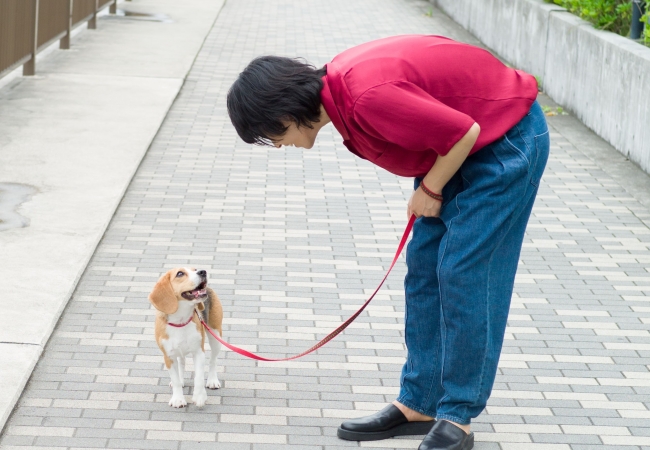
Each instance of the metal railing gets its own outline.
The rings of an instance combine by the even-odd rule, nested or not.
[[[640,39],[643,33],[645,24],[641,20],[646,10],[646,4],[645,0],[632,0],[632,21],[630,33],[630,37],[633,39]]]
[[[37,53],[59,39],[61,49],[69,49],[71,31],[78,26],[87,21],[89,29],[95,29],[97,13],[106,7],[110,5],[110,12],[115,14],[117,0],[0,0],[0,78],[22,64],[23,68],[23,75],[35,75],[35,62]]]

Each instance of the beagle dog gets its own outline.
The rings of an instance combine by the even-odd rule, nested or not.
[[[221,387],[217,372],[217,356],[221,346],[219,342],[205,330],[195,314],[195,309],[210,327],[221,335],[223,314],[222,306],[215,292],[207,286],[208,277],[206,271],[192,268],[175,268],[162,275],[155,285],[148,298],[157,311],[155,326],[155,339],[164,356],[164,363],[170,375],[173,393],[169,405],[178,409],[187,405],[183,393],[184,381],[185,356],[192,355],[194,363],[194,386],[192,400],[198,407],[204,406],[207,399],[206,387],[210,389],[217,389]],[[205,356],[204,346],[206,334],[210,343],[211,354],[208,373],[207,384],[204,384]]]

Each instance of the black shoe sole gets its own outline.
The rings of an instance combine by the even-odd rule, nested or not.
[[[340,426],[337,431],[337,436],[341,439],[353,441],[370,441],[387,439],[395,436],[414,435],[426,435],[434,425],[435,420],[428,421],[410,422],[399,425],[388,430],[375,432],[357,432],[343,429]]]

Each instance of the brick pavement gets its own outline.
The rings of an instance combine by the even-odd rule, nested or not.
[[[411,181],[395,177],[349,154],[330,125],[323,130],[314,150],[254,148],[238,141],[225,112],[225,93],[234,77],[252,57],[261,54],[300,55],[319,65],[350,45],[396,33],[435,33],[474,43],[474,39],[425,2],[412,0],[290,1],[239,0],[227,2],[79,285],[0,440],[1,449],[90,448],[155,449],[260,449],[417,448],[419,441],[408,438],[360,444],[337,440],[335,432],[340,420],[374,411],[394,398],[404,354],[402,326],[404,263],[400,263],[373,305],[344,334],[313,355],[292,363],[257,363],[230,353],[222,353],[222,390],[210,392],[207,407],[175,410],[168,406],[169,381],[153,338],[153,315],[145,296],[159,275],[170,266],[191,265],[208,269],[226,311],[225,336],[232,342],[267,355],[284,355],[303,350],[347,317],[374,288],[389,261],[403,227]],[[650,303],[650,230],[645,224],[650,212],[552,128],[552,153],[525,240],[499,375],[487,411],[474,422],[478,450],[650,449]],[[191,379],[186,375],[186,398],[191,396]]]

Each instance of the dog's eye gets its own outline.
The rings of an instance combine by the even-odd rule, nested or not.
[[[184,272],[180,271],[176,274],[176,277],[181,277],[185,275]]]

